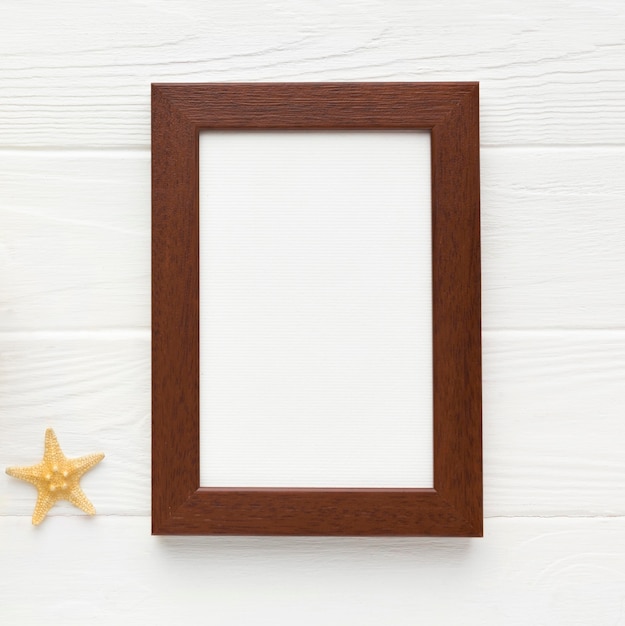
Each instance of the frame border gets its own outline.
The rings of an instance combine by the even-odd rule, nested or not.
[[[481,381],[481,352],[479,146],[479,83],[258,83],[152,84],[152,535],[226,534],[231,535],[448,536],[483,536]],[[433,415],[434,488],[393,488],[202,488],[199,481],[199,135],[204,129],[269,130],[374,130],[423,129],[431,131],[432,211]]]

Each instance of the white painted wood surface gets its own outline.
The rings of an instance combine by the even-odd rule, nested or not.
[[[16,151],[0,149],[0,258],[2,262],[2,289],[0,301],[0,327],[3,331],[100,329],[150,327],[150,154],[146,151],[83,152],[71,151]]]
[[[625,332],[609,331],[490,331],[484,333],[484,412],[485,504],[487,516],[594,516],[625,515],[625,424],[622,413],[625,405]],[[28,464],[37,460],[43,448],[43,431],[53,426],[67,455],[103,451],[108,456],[83,479],[100,513],[108,515],[149,515],[149,453],[150,421],[149,332],[141,330],[135,332],[23,333],[0,337],[0,457],[3,466]],[[33,507],[33,487],[0,476],[0,515],[14,514],[29,515]],[[74,512],[70,505],[58,507],[50,515]]]
[[[357,626],[436,624],[479,626],[486,624],[529,625],[603,626],[622,623],[625,598],[625,521],[621,519],[486,519],[484,540],[457,539],[301,538],[208,537],[166,538],[149,536],[149,518],[100,517],[88,519],[73,516],[46,521],[39,529],[25,531],[22,517],[0,517],[0,555],[4,568],[0,591],[3,596],[2,615],[6,624],[153,624],[292,625],[347,624]]]
[[[107,458],[82,480],[100,515],[88,520],[69,505],[59,506],[41,528],[32,529],[33,488],[0,475],[0,624],[106,623],[341,624],[607,625],[625,623],[625,210],[625,7],[621,0],[529,0],[523,3],[441,1],[437,3],[364,0],[305,2],[119,0],[101,3],[2,0],[0,24],[0,467],[32,463],[41,455],[45,426],[53,426],[69,456],[103,450]],[[149,291],[150,187],[149,84],[153,81],[236,81],[481,80],[482,115],[485,539],[471,540],[153,538],[149,536]]]
[[[75,0],[57,2],[53,10],[40,0],[2,0],[0,136],[6,146],[147,146],[149,142],[149,86],[151,82],[374,80],[482,80],[483,141],[487,144],[622,144],[625,135],[624,88],[625,17],[621,0],[526,0],[521,8],[517,2],[443,0],[436,3],[370,0],[325,0],[318,2],[271,0],[267,2],[182,0],[174,5],[166,0],[142,1],[115,0],[95,6]]]
[[[0,223],[0,259],[5,267],[0,305],[0,326],[3,331],[55,330],[150,327],[150,155],[148,151],[19,151],[0,148]],[[621,275],[625,266],[625,232],[623,217],[625,147],[557,148],[483,148],[482,157],[483,328],[488,329],[625,328],[625,291]]]

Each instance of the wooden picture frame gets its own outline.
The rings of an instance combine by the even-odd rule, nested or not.
[[[481,349],[479,180],[479,92],[478,83],[306,83],[234,84],[152,84],[152,201],[152,533],[158,535],[211,534],[242,535],[293,535],[482,536]],[[407,489],[403,488],[204,488],[199,485],[199,132],[204,129],[235,130],[429,130],[431,134],[432,216],[433,449],[434,488]]]

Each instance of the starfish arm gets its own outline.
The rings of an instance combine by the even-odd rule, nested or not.
[[[6,468],[6,473],[11,476],[31,483],[36,486],[37,486],[41,483],[42,477],[45,471],[45,467],[42,463],[37,465],[21,467],[12,467]]]
[[[47,494],[40,492],[36,503],[32,518],[32,524],[37,525],[41,523],[46,516],[48,512],[56,502],[56,499],[51,497]]]
[[[91,515],[95,515],[96,511],[93,505],[86,496],[80,487],[77,484],[76,486],[67,497],[70,502],[85,512]]]
[[[45,433],[45,437],[44,460],[52,464],[57,464],[63,461],[65,457],[61,449],[53,429],[48,428]]]
[[[72,466],[73,471],[77,477],[81,476],[98,463],[106,456],[102,453],[93,454],[69,460]]]

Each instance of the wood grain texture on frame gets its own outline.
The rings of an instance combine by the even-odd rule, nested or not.
[[[481,360],[479,206],[479,92],[478,83],[312,83],[234,84],[153,84],[152,89],[152,387],[152,534],[379,535],[482,536]],[[425,129],[431,131],[432,211],[434,488],[430,489],[351,489],[201,488],[199,477],[199,132],[204,129],[239,130],[372,130]]]

